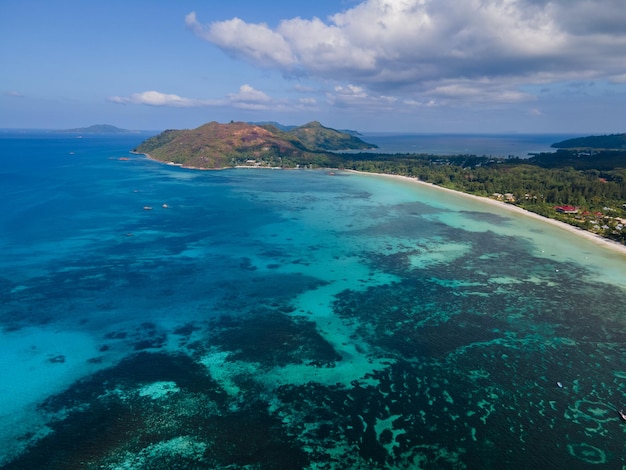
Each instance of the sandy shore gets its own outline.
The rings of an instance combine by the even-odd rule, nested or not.
[[[279,167],[273,167],[250,165],[238,165],[231,167],[202,168],[202,167],[189,166],[178,163],[172,162],[167,162],[154,158],[150,154],[144,153],[140,153],[131,151],[130,153],[136,155],[143,155],[148,159],[155,162],[170,166],[173,166],[181,168],[188,169],[204,171],[215,171],[226,170],[236,168],[263,169],[270,169],[274,170],[283,168]]]
[[[223,168],[203,168],[190,166],[186,166],[182,164],[171,162],[166,162],[152,157],[150,154],[144,153],[133,152],[129,152],[136,155],[143,155],[148,159],[152,161],[160,163],[165,165],[178,167],[180,168],[205,171],[217,170],[221,170]]]
[[[481,203],[494,205],[509,211],[517,213],[558,227],[596,244],[620,253],[626,255],[626,246],[595,234],[560,221],[539,215],[514,205],[488,198],[474,195],[446,188],[422,181],[415,178],[404,176],[379,173],[372,173],[353,170],[344,170],[344,171],[366,175],[372,175],[390,178],[400,179],[400,180],[427,186],[436,190],[450,192],[461,197],[472,198],[481,202]],[[172,166],[177,166],[182,168],[198,170],[220,170],[228,168],[218,168],[210,169],[204,168],[190,167],[170,162],[165,162],[155,159],[148,154],[142,154],[135,152],[130,153],[143,155],[149,159],[154,161]],[[252,167],[239,166],[236,168],[250,168]]]
[[[410,177],[377,173],[360,172],[352,170],[348,171],[365,175],[374,175],[388,178],[392,178],[413,183],[427,186],[435,190],[446,191],[462,197],[471,198],[485,204],[493,205],[509,211],[517,213],[561,228],[588,240],[596,244],[620,253],[626,255],[626,246],[595,234],[554,219],[551,219],[529,211],[514,205],[499,201],[490,198],[478,196],[438,186]]]

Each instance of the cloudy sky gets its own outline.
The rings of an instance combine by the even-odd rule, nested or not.
[[[328,126],[369,132],[552,133],[592,134],[626,132],[626,10],[623,0],[321,0],[310,1],[206,0],[109,0],[100,2],[77,0],[0,0],[0,128],[64,128],[106,123],[132,129],[192,128],[209,121],[276,121],[286,124],[302,124],[315,119]]]

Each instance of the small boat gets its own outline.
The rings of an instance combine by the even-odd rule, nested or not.
[[[556,382],[556,383],[559,388],[563,388],[563,384],[559,381],[560,382]]]
[[[146,211],[148,211],[152,210],[152,207],[151,206],[145,206],[142,208]]]
[[[623,421],[626,421],[626,414],[623,410],[619,410],[619,412],[618,412],[620,416]]]

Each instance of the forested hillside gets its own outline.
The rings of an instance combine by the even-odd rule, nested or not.
[[[607,135],[582,137],[571,139],[556,143],[552,145],[553,148],[572,149],[576,148],[583,149],[626,149],[626,134],[613,134]]]

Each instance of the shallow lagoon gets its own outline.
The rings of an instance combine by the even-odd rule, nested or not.
[[[433,188],[379,176],[321,171],[236,170],[201,172],[163,165],[126,152],[139,142],[136,137],[70,139],[65,137],[30,138],[0,139],[3,160],[0,246],[1,343],[0,406],[4,426],[0,434],[1,462],[7,468],[566,468],[613,468],[622,465],[625,429],[616,412],[625,404],[626,257],[540,221]]]

